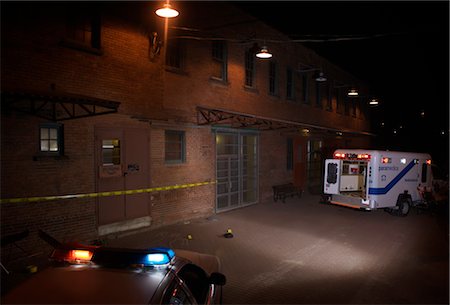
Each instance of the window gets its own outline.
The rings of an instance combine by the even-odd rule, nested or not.
[[[185,290],[185,289],[182,285],[178,283],[178,279],[174,279],[170,284],[169,287],[165,290],[164,295],[162,300],[162,304],[170,304],[177,305],[192,304],[191,300],[189,298],[188,294]]]
[[[254,88],[254,81],[255,71],[254,58],[253,53],[249,50],[248,49],[245,53],[245,86],[249,87]]]
[[[303,75],[302,73],[302,99],[303,103],[308,104],[309,104],[309,83],[308,76],[305,72]]]
[[[276,62],[272,61],[269,64],[269,94],[274,96],[277,95],[278,95],[278,68]]]
[[[184,163],[186,159],[185,148],[185,131],[181,131],[165,130],[165,163]]]
[[[333,94],[332,87],[329,83],[328,85],[328,90],[327,99],[326,110],[328,111],[332,111],[332,100]]]
[[[96,53],[101,49],[101,18],[100,13],[94,6],[87,4],[78,4],[75,6],[71,6],[68,12],[66,26],[66,38],[63,42],[64,45],[75,48]]]
[[[63,128],[63,124],[51,123],[40,124],[40,139],[39,150],[41,154],[59,156],[64,154]]]
[[[168,41],[166,53],[166,66],[175,70],[183,70],[185,65],[184,60],[185,62],[184,55],[184,46],[183,42],[179,39],[172,39]]]
[[[287,170],[293,170],[294,158],[293,147],[293,140],[292,138],[288,138],[287,141]]]
[[[294,100],[295,98],[295,94],[294,75],[292,69],[288,68],[287,70],[286,77],[286,98],[289,100]]]
[[[316,82],[316,107],[321,108],[322,108],[322,92],[323,84],[322,86],[321,82]]]
[[[212,58],[215,65],[215,68],[213,78],[216,79],[226,82],[227,80],[227,46],[225,41],[213,41],[212,46]]]
[[[120,140],[116,139],[113,139],[109,140],[102,140],[102,162],[103,166],[114,165],[118,165],[121,163],[120,148]]]
[[[336,111],[337,113],[342,114],[342,92],[341,88],[337,88],[335,89],[336,99]]]
[[[199,267],[195,265],[191,264],[187,264],[179,271],[178,275],[189,289],[190,293],[191,292],[198,304],[205,304],[209,288],[208,278],[204,271]]]
[[[344,113],[345,115],[349,115],[350,111],[350,109],[349,111],[351,101],[350,100],[348,97],[345,97],[344,102]]]

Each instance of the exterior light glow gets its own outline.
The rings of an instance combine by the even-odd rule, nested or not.
[[[266,46],[263,46],[260,51],[256,55],[256,57],[263,59],[268,59],[272,57],[272,55],[268,50]]]
[[[161,8],[155,11],[156,14],[161,17],[166,18],[173,18],[178,16],[179,14],[179,12],[177,10],[173,9],[169,3],[166,3],[163,8]]]
[[[431,165],[432,162],[431,159],[427,159],[429,160],[426,160],[426,164],[429,165]]]
[[[90,251],[86,250],[72,250],[71,255],[72,259],[76,260],[89,261],[90,261],[93,255],[94,254]]]
[[[317,82],[323,82],[327,81],[327,78],[325,77],[323,72],[320,72],[317,78],[316,79]]]
[[[379,103],[377,99],[374,98],[370,100],[369,105],[375,106],[379,105]]]
[[[358,96],[359,95],[356,89],[352,89],[348,92],[348,96]]]

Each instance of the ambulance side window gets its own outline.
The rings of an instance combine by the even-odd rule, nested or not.
[[[424,183],[427,181],[427,173],[428,165],[425,163],[423,163],[422,166],[422,176],[421,180],[423,184]]]
[[[331,184],[335,184],[337,181],[337,163],[328,163],[327,168],[327,182]]]

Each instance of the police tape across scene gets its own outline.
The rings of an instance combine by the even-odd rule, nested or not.
[[[78,194],[60,195],[50,196],[32,197],[16,198],[12,198],[0,199],[0,204],[7,203],[34,202],[50,201],[63,199],[86,198],[92,198],[113,196],[124,195],[128,195],[144,193],[149,193],[153,192],[173,190],[180,189],[202,186],[216,183],[216,181],[206,181],[202,182],[186,184],[167,186],[150,188],[130,190],[120,191],[109,191],[92,193]]]

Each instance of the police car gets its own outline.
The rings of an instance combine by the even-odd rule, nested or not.
[[[69,303],[74,304],[172,304],[176,305],[187,304],[215,304],[222,299],[221,291],[226,280],[224,275],[214,271],[219,269],[219,262],[216,256],[183,250],[175,250],[168,248],[136,249],[127,249],[96,246],[88,246],[76,244],[64,244],[55,249],[50,256],[52,262],[51,266],[34,275],[28,280],[10,291],[2,300],[2,304],[32,304],[36,303],[55,304]]]

